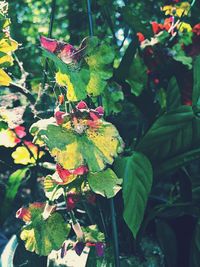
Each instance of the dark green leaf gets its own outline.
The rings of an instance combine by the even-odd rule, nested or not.
[[[137,11],[139,10],[135,8],[135,4],[131,3],[133,4],[127,5],[125,5],[125,6],[120,9],[122,10],[120,10],[124,20],[127,24],[129,26],[135,31],[137,32],[141,32],[145,35],[149,35],[148,26],[149,26],[147,21],[144,21],[144,17],[142,17],[140,12]],[[143,16],[145,16],[148,14],[143,13]],[[139,6],[138,7],[139,9]]]
[[[192,57],[187,56],[185,52],[182,48],[182,44],[180,43],[178,43],[173,46],[172,55],[173,53],[173,59],[177,61],[182,63],[182,64],[187,66],[189,68],[187,69],[192,69]]]
[[[135,96],[139,96],[146,85],[147,81],[147,68],[144,63],[142,59],[139,55],[138,53],[137,53],[134,58],[132,63],[130,67],[129,74],[126,80],[130,85],[131,87],[131,91]]]
[[[139,143],[136,149],[141,152],[148,156],[155,166],[160,166],[160,164],[167,160],[169,160],[176,156],[179,156],[194,149],[195,154],[197,153],[196,148],[200,143],[200,120],[194,115],[191,107],[187,106],[181,106],[177,109],[169,112],[159,117]],[[184,156],[182,159],[182,164],[185,164],[184,160]],[[192,157],[192,155],[189,156]]]
[[[162,164],[159,165],[159,169],[158,167],[155,171],[155,175],[159,175],[158,176],[169,173],[169,172],[174,171],[182,166],[183,166],[191,162],[200,158],[200,148],[198,149],[193,149],[187,152],[180,155],[174,157],[166,161]]]
[[[12,206],[12,204],[20,186],[20,185],[28,170],[28,168],[23,168],[25,169],[20,169],[11,174],[8,179],[8,183],[7,185],[5,197],[0,210],[1,218],[2,222],[9,214]]]
[[[200,251],[200,221],[199,219],[196,225],[192,241],[191,249],[190,262],[190,267],[199,267]]]
[[[114,266],[114,262],[113,251],[111,247],[106,246],[105,249],[105,256],[103,257],[98,257],[96,254],[95,248],[91,247],[87,262],[86,267],[112,267]]]
[[[163,252],[164,253],[167,264],[168,267],[176,267],[177,265],[177,246],[176,237],[174,232],[170,226],[168,224],[161,220],[157,220],[156,223],[156,229],[157,237],[158,239]]]
[[[0,121],[0,131],[3,130],[7,129],[8,127],[8,125],[5,121],[1,120]]]
[[[169,111],[173,109],[178,108],[181,104],[181,97],[179,88],[175,77],[173,77],[169,82],[167,90],[167,111]]]
[[[198,101],[200,97],[200,56],[198,56],[194,61],[194,75],[193,73],[194,80],[193,93],[192,97],[192,101],[193,105],[197,105]]]
[[[149,193],[151,189],[153,175],[152,168],[150,161],[142,154],[135,151],[131,157],[118,158],[116,161],[114,167],[118,175],[123,178],[123,187],[122,185],[124,204],[124,218],[127,224],[133,233],[134,237],[136,237],[138,231],[141,223],[143,219],[145,209]]]
[[[105,112],[106,115],[110,115],[111,114],[120,112],[122,109],[121,101],[124,100],[124,95],[120,87],[117,83],[114,83],[109,86],[107,86],[102,95],[102,99],[103,105]]]

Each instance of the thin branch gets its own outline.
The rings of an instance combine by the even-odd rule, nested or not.
[[[9,86],[9,88],[13,89],[18,92],[26,96],[30,103],[33,104],[35,103],[35,99],[34,97],[28,89],[21,85],[17,83],[11,82]]]

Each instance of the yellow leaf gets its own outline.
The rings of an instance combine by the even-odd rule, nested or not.
[[[181,32],[185,31],[190,32],[192,31],[192,28],[190,24],[183,22],[181,22],[179,27],[179,31]]]
[[[180,17],[188,15],[190,10],[190,4],[187,2],[182,2],[181,4],[177,5],[167,5],[162,8],[162,11],[166,12],[165,13],[165,15],[177,16]]]
[[[56,148],[52,150],[52,155],[55,156],[60,165],[67,169],[74,169],[74,166],[78,165],[76,164],[83,165],[84,163],[84,159],[81,153],[80,152],[80,147],[78,143],[76,142],[73,143],[66,146],[66,150],[62,151]]]
[[[29,148],[29,150],[24,146],[17,147],[17,148],[11,155],[14,160],[15,163],[17,164],[21,164],[25,165],[30,164],[34,164],[36,161],[38,150],[37,146],[36,146],[30,142],[26,142],[28,143],[27,145]],[[44,153],[45,152],[40,152],[39,154],[39,158],[41,158]],[[30,152],[31,150],[32,154]]]
[[[8,62],[8,64],[9,62],[11,66],[13,63],[13,57],[9,55],[5,55],[1,57],[0,58],[0,65]]]
[[[8,53],[9,52],[15,51],[18,47],[18,43],[12,39],[11,38],[9,39],[4,39],[0,40],[0,52]]]
[[[77,81],[76,76],[77,75],[72,75],[70,76],[59,71],[60,72],[57,72],[55,76],[56,80],[56,81],[59,85],[67,88],[67,99],[71,101],[77,101],[86,97],[85,85],[83,77],[80,75],[83,78],[78,79]],[[74,83],[77,83],[77,86],[74,86]],[[81,72],[83,76],[85,75],[83,74],[85,73]]]
[[[11,79],[8,75],[4,70],[0,69],[0,86],[8,86],[12,80]]]
[[[5,129],[7,130],[1,130],[0,133],[0,146],[10,147],[14,147],[17,144],[19,139],[17,138],[15,133],[11,130],[9,129]]]

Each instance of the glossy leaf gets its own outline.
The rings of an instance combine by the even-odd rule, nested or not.
[[[196,148],[200,143],[200,120],[196,118],[193,112],[191,107],[187,106],[180,106],[179,108],[162,115],[155,121],[151,128],[147,131],[146,135],[142,138],[138,145],[137,144],[136,150],[141,152],[148,156],[153,163],[157,165],[176,156],[180,156],[180,155]],[[184,166],[184,157],[182,163]]]
[[[115,196],[121,188],[120,186],[122,182],[122,179],[119,179],[116,175],[111,169],[107,169],[107,170],[101,172],[95,173],[89,173],[87,178],[92,191],[105,197],[110,198]]]
[[[122,188],[124,203],[124,213],[123,215],[126,222],[133,234],[135,239],[143,219],[144,214],[149,193],[151,189],[152,181],[153,177],[153,173],[151,164],[147,157],[140,153],[134,152],[132,156],[117,159],[114,165],[114,169],[119,176],[123,178],[123,183]]]
[[[155,169],[155,176],[159,176],[175,171],[179,168],[186,165],[191,162],[199,159],[200,157],[200,148],[196,149],[193,149],[187,152],[181,154],[163,162],[162,164],[159,164],[159,167]]]

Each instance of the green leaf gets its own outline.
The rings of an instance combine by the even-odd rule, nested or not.
[[[198,103],[198,101],[200,97],[200,56],[199,56],[195,58],[194,63],[194,68],[193,73],[194,71],[193,75],[194,83],[193,89],[192,100],[193,105],[197,105]]]
[[[171,227],[168,224],[161,220],[156,220],[156,231],[157,237],[163,252],[164,253],[167,264],[167,266],[174,267],[178,266],[177,265],[177,243],[175,234]]]
[[[134,58],[129,71],[129,74],[126,80],[129,83],[131,87],[131,91],[135,96],[139,96],[145,87],[147,82],[147,68],[144,63],[142,59],[137,52]]]
[[[58,71],[56,78],[57,83],[61,86],[67,87],[67,96],[68,100],[73,101],[78,101],[86,98],[87,95],[94,97],[100,95],[104,90],[106,86],[108,80],[113,74],[113,70],[112,66],[114,59],[114,52],[111,46],[105,43],[101,43],[97,38],[93,37],[94,42],[89,41],[88,43],[87,54],[84,59],[81,63],[81,68],[77,63],[77,66],[71,66],[66,64],[54,54],[47,51],[43,49],[43,55],[48,58],[54,62]]]
[[[144,15],[146,18],[147,14],[143,13],[142,13],[142,17],[140,12],[138,12],[138,7],[139,9],[142,5],[137,7],[137,10],[135,7],[135,3],[131,3],[131,4],[125,6],[121,8],[120,13],[121,13],[126,24],[131,27],[134,31],[138,32],[142,32],[145,36],[150,34],[149,33],[148,26],[149,26],[147,21],[148,20],[144,21]],[[143,10],[144,9],[140,9],[141,11],[142,12]]]
[[[9,129],[8,128],[8,124],[4,121],[0,119],[0,131],[3,130]]]
[[[161,163],[164,163],[164,161],[169,160],[176,156],[180,156],[180,155],[196,148],[200,143],[200,119],[196,118],[193,112],[191,107],[187,106],[180,106],[178,109],[170,111],[167,113],[159,117],[141,140],[135,149],[147,155],[156,168],[157,165],[159,167]],[[185,164],[183,156],[182,164]]]
[[[61,126],[56,125],[54,118],[51,118],[46,120],[41,120],[34,124],[32,126],[30,130],[31,133],[44,142],[49,149],[52,156],[56,158],[57,162],[66,169],[74,169],[79,167],[79,166],[87,164],[91,172],[96,172],[100,171],[104,169],[107,163],[112,165],[114,157],[123,150],[123,143],[121,138],[116,128],[110,123],[103,121],[100,122],[98,129],[94,131],[93,129],[88,128],[80,135],[72,128],[67,129]]]
[[[11,210],[12,206],[12,204],[17,193],[19,188],[22,181],[25,177],[28,170],[29,170],[28,168],[24,168],[16,171],[9,176],[7,185],[5,197],[3,202],[1,206],[1,219],[2,221],[7,217]]]
[[[193,149],[180,155],[173,157],[170,159],[166,161],[165,161],[161,164],[159,164],[159,167],[155,169],[155,176],[160,176],[176,170],[182,166],[187,165],[187,164],[200,158],[200,148],[196,149]]]
[[[192,57],[187,56],[183,49],[182,48],[182,44],[180,43],[178,43],[174,45],[172,50],[173,58],[173,59],[182,63],[182,64],[187,66],[189,68],[187,69],[192,69]]]
[[[191,251],[190,260],[190,267],[199,267],[200,250],[200,218],[197,222],[194,233],[192,241],[192,243],[190,253]]]
[[[26,168],[24,168],[16,171],[9,176],[7,187],[6,194],[5,199],[6,197],[6,201],[12,201],[15,197],[17,193],[19,187],[23,178],[25,177],[27,172],[30,169]]]
[[[133,234],[135,238],[142,222],[144,214],[149,193],[151,189],[153,174],[152,167],[150,161],[142,153],[134,152],[132,156],[121,158],[119,158],[115,161],[114,168],[116,172],[119,176],[123,178],[123,183],[122,187],[124,203],[124,213],[123,215],[126,222]]]
[[[124,95],[121,89],[118,84],[114,83],[113,85],[107,86],[102,95],[102,99],[103,105],[105,112],[106,115],[109,115],[115,113],[119,113],[122,109],[121,101],[124,100]]]
[[[105,242],[105,238],[104,233],[100,232],[97,225],[91,225],[87,227],[82,227],[82,229],[84,234],[84,238],[85,242],[94,242],[92,243],[101,242]]]
[[[167,102],[167,96],[166,91],[162,88],[159,89],[161,90],[158,90],[156,94],[156,98],[158,101],[162,110],[166,110]]]
[[[87,267],[113,267],[114,265],[114,255],[112,247],[110,247],[106,245],[105,249],[105,253],[104,257],[98,257],[96,254],[96,252],[94,247],[91,247],[87,261],[86,266]]]
[[[167,111],[169,111],[179,107],[181,104],[181,97],[180,90],[179,88],[175,77],[172,77],[170,81],[169,82],[167,90]]]
[[[20,237],[25,242],[25,246],[27,250],[35,253],[40,255],[47,256],[52,250],[56,250],[60,249],[63,243],[67,237],[70,231],[70,225],[65,223],[64,219],[59,213],[55,212],[46,220],[43,220],[42,215],[42,209],[38,208],[31,212],[32,218],[32,222],[24,227],[21,232]]]
[[[120,185],[122,183],[122,179],[118,179],[118,178],[114,172],[110,169],[109,168],[106,170],[101,172],[95,173],[89,173],[88,176],[88,181],[91,188],[96,194],[99,194],[105,197],[110,198],[115,196],[121,188]]]

